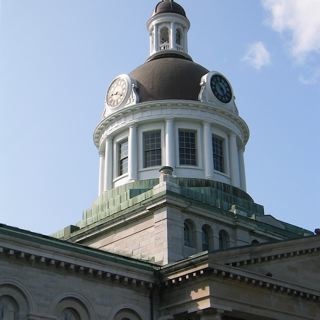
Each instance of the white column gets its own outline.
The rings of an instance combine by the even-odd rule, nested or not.
[[[229,152],[230,162],[231,180],[231,184],[236,187],[240,188],[240,174],[239,161],[238,150],[236,134],[232,132],[233,133],[230,133],[229,145],[230,147]]]
[[[185,53],[188,53],[188,41],[187,34],[188,30],[185,28],[184,27],[183,38],[183,42]]]
[[[137,180],[138,160],[138,148],[137,133],[137,129],[136,125],[131,125],[129,129],[128,146],[128,176],[129,180]]]
[[[239,149],[240,166],[241,179],[240,180],[241,184],[241,188],[245,191],[246,191],[246,177],[245,172],[244,155],[244,148],[240,150]]]
[[[105,143],[105,157],[104,173],[105,171],[104,180],[104,191],[111,189],[112,189],[113,183],[113,156],[112,139],[111,137],[107,137]]]
[[[154,27],[154,46],[155,52],[158,52],[159,50],[159,27],[160,26],[156,25]]]
[[[176,49],[176,42],[175,35],[176,37],[175,30],[175,25],[173,21],[170,26],[170,49]]]
[[[165,142],[166,154],[165,165],[168,166],[172,167],[174,170],[175,166],[175,140],[174,123],[174,119],[166,119],[165,128]]]
[[[99,151],[99,179],[98,192],[98,196],[100,196],[104,190],[104,186],[105,172],[105,154],[104,149],[103,151]]]
[[[204,165],[205,179],[213,179],[214,171],[213,157],[212,142],[212,135],[210,123],[206,122],[203,122],[203,144],[204,155],[203,153],[204,159]]]

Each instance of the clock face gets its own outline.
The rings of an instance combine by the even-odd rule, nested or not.
[[[230,86],[226,79],[222,76],[218,74],[214,74],[211,78],[210,83],[211,89],[216,98],[220,101],[224,103],[227,103],[231,101],[232,97],[232,91]]]
[[[108,90],[106,100],[107,104],[112,107],[117,107],[121,105],[124,101],[126,99],[129,87],[127,79],[124,78],[120,76],[120,77],[116,78],[111,84]]]

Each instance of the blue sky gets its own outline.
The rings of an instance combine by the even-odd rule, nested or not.
[[[0,222],[47,234],[80,220],[83,210],[89,207],[97,196],[98,180],[98,154],[92,142],[92,133],[102,114],[105,92],[112,79],[119,74],[128,73],[146,60],[149,52],[148,36],[145,24],[157,1],[100,0],[0,0]],[[189,52],[193,59],[210,70],[220,71],[226,75],[233,86],[240,114],[250,126],[251,135],[245,155],[248,191],[257,203],[264,204],[266,212],[282,220],[313,230],[319,226],[320,170],[319,98],[320,92],[320,0],[315,0],[180,0],[191,22],[189,34]]]

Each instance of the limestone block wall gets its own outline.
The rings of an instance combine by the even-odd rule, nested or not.
[[[155,262],[160,264],[164,264],[168,262],[167,228],[166,211],[165,209],[160,209],[155,212],[140,215],[135,219],[125,221],[118,225],[112,226],[98,236],[91,240],[82,242],[86,245],[102,250],[125,255],[139,259]]]
[[[0,259],[0,296],[8,296],[17,301],[19,308],[19,319],[42,320],[52,320],[57,319],[62,308],[71,307],[78,311],[82,320],[113,320],[121,312],[128,312],[135,316],[131,319],[150,319],[150,307],[149,290],[141,285],[134,285],[124,284],[120,281],[115,279],[98,278],[81,272],[73,272],[59,269],[54,265],[46,265],[40,266],[32,262],[25,263],[20,259],[13,257],[9,259]]]

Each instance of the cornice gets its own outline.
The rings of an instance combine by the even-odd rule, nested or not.
[[[297,297],[318,302],[320,301],[320,292],[316,290],[310,289],[273,278],[257,274],[244,270],[237,269],[226,265],[210,264],[204,263],[202,267],[194,265],[183,273],[176,272],[178,274],[172,273],[166,276],[166,271],[164,267],[161,271],[162,277],[160,286],[164,289],[169,289],[173,287],[185,284],[190,281],[195,280],[200,280],[205,278],[212,277],[218,280],[229,281],[235,281],[243,283],[250,286],[260,287],[259,288]]]
[[[224,108],[210,104],[207,104],[202,102],[186,100],[159,100],[161,101],[156,101],[140,103],[129,107],[125,107],[118,110],[109,115],[99,123],[94,132],[93,139],[96,146],[98,148],[103,140],[103,136],[106,130],[109,126],[125,116],[130,116],[134,122],[138,122],[140,120],[134,116],[138,113],[142,113],[146,111],[150,111],[168,109],[168,110],[179,109],[191,110],[205,112],[218,115],[227,120],[230,121],[240,129],[242,133],[244,146],[246,144],[249,138],[249,129],[245,121],[238,115]],[[164,120],[168,115],[163,114]],[[126,126],[131,124],[129,121]],[[150,114],[150,119],[152,118]]]
[[[296,250],[296,249],[291,250],[287,250],[283,252],[280,252],[272,254],[265,254],[265,255],[260,253],[255,257],[247,258],[243,258],[239,257],[239,259],[234,258],[233,260],[226,263],[226,265],[228,265],[236,267],[240,267],[248,265],[259,264],[271,261],[288,259],[296,257],[303,256],[316,253],[320,253],[320,246],[315,246],[305,249]],[[267,246],[273,244],[265,244],[261,246]],[[252,255],[256,254],[251,252],[251,256]]]
[[[117,272],[111,272],[107,270],[107,267],[92,267],[85,264],[78,259],[73,259],[77,262],[73,263],[62,257],[57,257],[56,253],[53,255],[35,254],[20,247],[19,250],[11,248],[8,246],[0,246],[0,258],[15,259],[25,262],[33,266],[38,265],[38,266],[67,272],[83,276],[101,280],[112,281],[125,285],[129,285],[148,289],[152,289],[154,285],[154,281],[148,281],[137,277],[127,276]],[[69,257],[69,259],[73,257]]]

